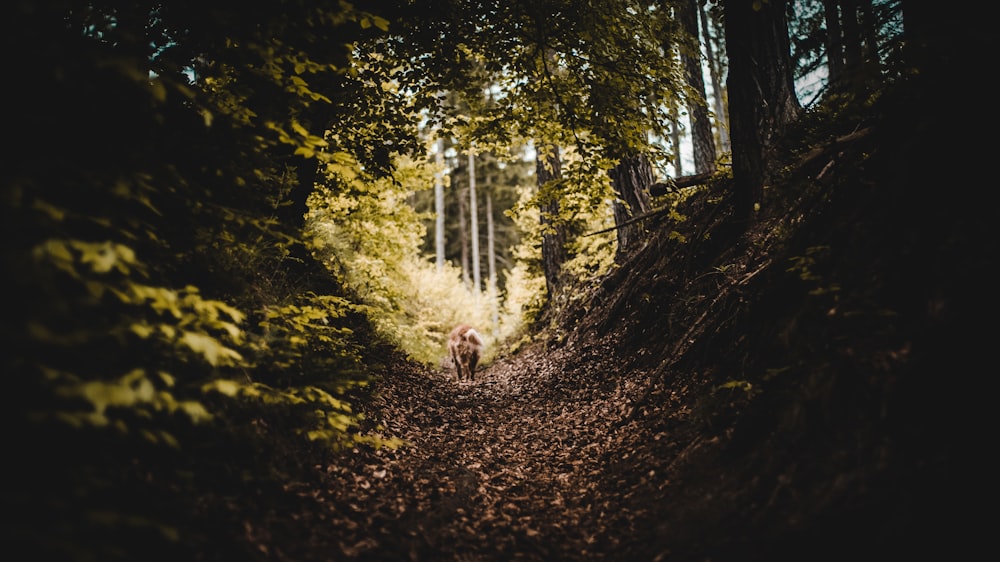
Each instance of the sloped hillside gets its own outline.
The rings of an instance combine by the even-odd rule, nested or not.
[[[980,427],[970,390],[987,344],[975,316],[997,253],[982,212],[948,189],[958,179],[931,157],[953,152],[936,141],[957,138],[957,127],[925,111],[924,98],[911,92],[904,99],[890,95],[861,117],[837,117],[820,111],[805,120],[799,133],[810,148],[789,151],[784,182],[771,187],[758,223],[736,238],[724,228],[728,214],[718,183],[678,208],[687,220],[655,223],[650,241],[598,290],[580,299],[587,309],[576,308],[559,320],[569,347],[611,340],[618,367],[608,377],[642,388],[617,426],[625,436],[611,456],[627,475],[628,511],[653,514],[634,527],[632,559],[699,560],[792,560],[897,559],[909,555],[951,557],[969,547],[975,520],[964,507],[976,485],[977,455],[957,444]],[[565,370],[586,369],[586,363],[568,363]]]
[[[973,543],[975,519],[966,509],[977,485],[978,453],[962,444],[981,427],[975,390],[987,343],[977,315],[997,254],[982,208],[968,202],[953,188],[964,184],[939,159],[942,154],[974,155],[978,148],[961,144],[941,148],[940,139],[960,139],[957,125],[925,110],[928,99],[909,92],[904,98],[891,94],[863,114],[835,119],[819,110],[804,120],[799,138],[791,139],[782,182],[770,187],[758,222],[736,235],[727,229],[724,179],[677,208],[686,220],[651,220],[651,240],[595,291],[584,296],[558,320],[559,334],[573,347],[609,340],[620,367],[608,376],[618,384],[629,380],[643,388],[617,426],[626,434],[615,456],[636,473],[628,510],[650,514],[634,531],[630,559],[701,560],[899,559],[905,556],[953,557]]]

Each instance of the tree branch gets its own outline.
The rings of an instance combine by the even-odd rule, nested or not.
[[[649,186],[649,192],[651,196],[659,196],[681,188],[707,183],[717,172],[713,171],[704,173],[674,178],[670,179],[664,182],[658,182]]]
[[[800,158],[796,167],[802,167],[825,154],[836,150],[840,148],[844,145],[864,137],[873,132],[873,127],[868,127],[837,138],[825,145],[813,149]]]
[[[700,174],[673,178],[665,182],[657,182],[649,186],[648,190],[651,196],[663,195],[681,188],[707,183],[711,178],[715,176],[716,172],[707,172]],[[604,229],[582,235],[584,237],[596,235],[614,231],[634,223],[663,214],[670,211],[671,206],[666,206],[654,209],[648,212],[631,218],[620,224]]]

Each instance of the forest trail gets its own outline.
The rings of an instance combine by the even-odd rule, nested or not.
[[[412,369],[387,373],[377,386],[373,405],[386,434],[404,439],[410,444],[395,451],[359,449],[345,459],[351,465],[326,468],[333,478],[329,489],[318,492],[333,524],[339,553],[329,559],[398,560],[610,560],[634,534],[635,517],[642,509],[628,509],[638,486],[654,475],[646,462],[634,465],[622,456],[615,423],[622,418],[626,390],[602,369],[610,366],[593,357],[587,373],[563,371],[561,359],[536,347],[480,368],[474,382],[456,382],[453,371]],[[629,474],[634,468],[647,474]]]

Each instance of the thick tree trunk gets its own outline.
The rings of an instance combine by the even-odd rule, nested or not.
[[[730,59],[728,83],[734,186],[734,199],[737,220],[749,220],[763,198],[763,186],[771,180],[767,162],[776,143],[783,135],[787,127],[799,114],[801,107],[795,94],[784,0],[775,0],[757,4],[749,0],[724,0],[727,51]]]
[[[622,159],[617,166],[609,172],[613,187],[618,196],[613,207],[616,225],[621,226],[617,230],[618,246],[615,260],[619,260],[625,255],[643,238],[642,234],[643,228],[641,224],[628,222],[630,218],[648,212],[651,208],[648,189],[653,182],[653,173],[651,163],[643,154]]]
[[[858,0],[840,0],[840,13],[843,35],[844,54],[846,69],[853,75],[862,67],[862,45],[863,41],[862,32],[858,16]]]
[[[542,244],[541,250],[543,271],[550,300],[558,296],[562,287],[562,267],[567,259],[565,245],[567,236],[564,225],[558,220],[559,212],[559,202],[556,196],[544,197],[540,206],[540,218],[543,229]],[[536,161],[536,177],[539,190],[543,191],[546,184],[561,177],[561,161],[558,146],[538,146]]]
[[[860,0],[859,5],[859,14],[864,42],[863,56],[865,64],[877,67],[881,67],[881,62],[879,53],[878,24],[872,0]]]

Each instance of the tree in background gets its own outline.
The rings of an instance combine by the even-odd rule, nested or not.
[[[451,130],[460,129],[481,148],[510,145],[512,140],[533,142],[536,147],[558,146],[562,152],[569,150],[579,156],[563,161],[562,176],[574,191],[560,190],[558,214],[547,218],[546,229],[577,222],[584,216],[593,216],[602,207],[610,212],[608,171],[620,160],[639,156],[663,159],[649,147],[648,134],[666,131],[667,109],[654,100],[666,100],[683,89],[672,81],[674,63],[660,54],[657,33],[664,24],[650,16],[644,5],[626,0],[608,0],[583,13],[557,0],[528,3],[444,2],[426,10],[411,6],[401,6],[398,34],[385,44],[389,56],[420,69],[406,73],[408,89],[418,90],[430,86],[461,95],[468,109],[455,112],[458,106],[436,107],[444,113],[430,121]],[[629,199],[640,200],[647,185],[622,187]],[[486,102],[482,93],[495,84],[501,94]],[[630,217],[639,212],[619,196]],[[552,203],[551,194],[539,191],[539,198]],[[670,17],[661,12],[655,18]]]
[[[703,75],[702,53],[698,22],[700,0],[682,0],[676,7],[680,27],[683,31],[683,40],[678,41],[678,49],[690,93],[688,97],[688,108],[690,119],[695,175],[715,171],[717,155],[714,134],[711,121]]]
[[[468,166],[469,172],[468,177],[469,181],[468,185],[469,195],[469,223],[470,227],[469,238],[472,250],[471,258],[472,278],[472,286],[477,294],[482,291],[482,286],[479,238],[479,223],[478,219],[479,211],[479,205],[476,193],[476,183],[475,154],[474,149],[470,147],[468,155]]]
[[[901,42],[902,24],[899,0],[882,0],[874,2],[846,2],[811,0],[799,0],[789,6],[793,11],[789,21],[792,38],[792,58],[797,79],[824,76],[823,87],[818,93],[843,95],[847,94],[865,96],[868,89],[875,89],[885,81],[888,61],[899,58],[898,51]],[[805,106],[811,105],[812,100],[806,100]]]
[[[445,175],[444,164],[444,140],[438,138],[434,154],[436,166],[434,189],[434,205],[433,209],[435,221],[434,234],[434,249],[435,261],[438,271],[443,270],[445,261],[445,215],[444,182]]]
[[[698,10],[701,27],[702,45],[705,51],[706,65],[711,81],[713,110],[716,126],[717,145],[721,152],[726,153],[730,151],[728,127],[726,116],[727,98],[720,77],[725,74],[725,63],[723,59],[723,51],[718,45],[722,33],[719,26],[718,18],[710,18],[710,13],[706,8],[706,2],[698,2]]]

